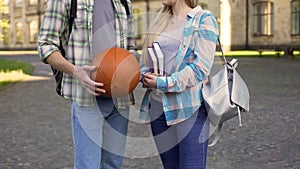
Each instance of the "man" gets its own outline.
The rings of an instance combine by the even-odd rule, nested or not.
[[[131,94],[122,98],[112,99],[101,96],[106,91],[102,88],[103,84],[91,80],[90,76],[90,72],[95,70],[96,66],[90,66],[93,59],[98,53],[105,49],[112,47],[119,47],[127,49],[133,52],[135,48],[135,42],[133,36],[133,21],[132,10],[130,1],[116,0],[77,0],[77,8],[76,17],[73,23],[71,32],[68,30],[69,26],[69,19],[71,4],[71,0],[48,0],[45,15],[41,27],[38,40],[38,49],[40,57],[42,61],[63,72],[63,77],[61,95],[66,98],[71,100],[72,124],[72,129],[74,149],[74,168],[79,169],[121,168],[127,131],[129,107],[128,106],[133,103],[133,95]],[[59,46],[63,46],[66,52],[65,59],[62,55]]]

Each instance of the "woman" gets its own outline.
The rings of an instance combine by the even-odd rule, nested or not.
[[[162,0],[164,6],[147,35],[144,46],[145,48],[151,46],[153,42],[158,42],[165,57],[165,76],[159,76],[156,74],[149,72],[148,60],[148,56],[147,52],[143,52],[141,63],[142,81],[143,85],[149,89],[146,94],[142,103],[141,119],[146,120],[150,115],[151,127],[155,142],[165,169],[174,169],[178,168],[183,169],[201,169],[206,167],[206,157],[207,153],[209,125],[205,125],[207,114],[204,104],[201,90],[202,84],[207,77],[212,67],[218,36],[219,36],[217,23],[213,14],[208,11],[202,10],[200,6],[197,6],[197,0]],[[145,110],[149,108],[149,111]]]

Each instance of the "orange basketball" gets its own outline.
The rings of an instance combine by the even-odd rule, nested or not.
[[[92,65],[97,66],[97,70],[92,72],[91,76],[94,81],[99,82],[104,84],[104,88],[106,91],[105,96],[113,98],[120,97],[132,92],[137,85],[139,81],[140,77],[140,69],[139,64],[135,56],[128,51],[122,48],[110,48],[100,52],[93,60]]]

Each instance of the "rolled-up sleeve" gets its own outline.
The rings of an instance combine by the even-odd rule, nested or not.
[[[60,40],[64,41],[66,28],[68,15],[67,11],[69,11],[68,6],[67,0],[48,0],[46,9],[42,24],[41,25],[37,42],[37,49],[39,53],[39,56],[42,62],[46,63],[46,59],[55,51],[59,51],[60,52],[59,48],[60,44]],[[64,44],[64,42],[61,43]]]

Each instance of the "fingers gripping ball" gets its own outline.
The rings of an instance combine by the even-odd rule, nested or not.
[[[105,96],[113,98],[120,97],[132,92],[137,85],[139,81],[140,75],[140,71],[139,64],[135,56],[128,51],[122,48],[110,48],[100,52],[94,59],[92,65],[97,66],[97,70],[92,72],[91,76],[94,81],[99,82],[104,84],[104,88],[106,91]]]

